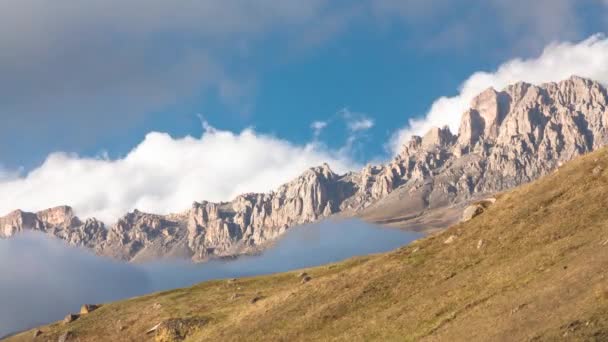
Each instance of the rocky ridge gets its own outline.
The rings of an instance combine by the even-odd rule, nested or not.
[[[191,208],[181,213],[166,215],[154,215],[135,210],[108,227],[96,219],[82,220],[75,216],[71,208],[64,206],[33,213],[17,210],[0,219],[0,238],[7,238],[25,230],[40,231],[62,239],[73,245],[88,247],[99,254],[131,261],[139,261],[162,257],[187,257],[200,262],[211,257],[232,256],[257,250],[293,226],[312,222],[335,214],[358,215],[375,220],[418,213],[427,210],[465,202],[477,197],[503,190],[531,181],[556,169],[561,163],[605,145],[608,141],[607,90],[597,82],[574,76],[561,82],[536,85],[520,82],[499,91],[488,89],[477,96],[462,116],[459,132],[455,135],[447,128],[434,128],[422,137],[414,136],[388,164],[365,167],[362,171],[338,175],[326,164],[310,169],[294,180],[267,194],[250,193],[238,196],[232,202],[214,203],[205,201],[193,203]]]

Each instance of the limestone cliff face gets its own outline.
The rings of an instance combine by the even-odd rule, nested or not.
[[[214,256],[232,256],[257,250],[266,243],[275,239],[291,226],[315,221],[338,211],[341,199],[350,195],[343,188],[338,176],[326,165],[307,170],[299,177],[268,194],[246,194],[236,197],[233,201],[224,203],[194,202],[191,208],[181,213],[166,215],[157,215],[135,211],[122,217],[114,225],[107,227],[93,218],[83,222],[74,215],[72,209],[66,206],[58,207],[35,213],[16,211],[0,219],[0,238],[6,238],[24,230],[40,231],[65,240],[71,244],[90,248],[99,254],[132,261],[140,261],[164,257],[188,257],[195,261],[202,261]]]
[[[608,143],[607,90],[598,83],[578,77],[572,77],[568,80],[536,86],[520,82],[500,91],[488,89],[474,99],[469,109],[463,113],[458,134],[454,135],[446,128],[434,128],[422,137],[413,137],[393,160],[383,165],[368,166],[359,172],[336,175],[327,164],[306,171],[299,177],[270,193],[241,195],[228,203],[194,202],[190,209],[172,215],[155,215],[136,211],[127,214],[112,226],[106,227],[94,218],[82,221],[67,207],[58,207],[35,213],[15,211],[0,219],[0,238],[6,238],[24,230],[37,230],[65,240],[71,244],[90,248],[99,254],[134,261],[163,257],[187,257],[198,262],[216,256],[232,256],[257,250],[295,225],[312,222],[337,213],[350,215],[373,211],[405,216],[430,208],[435,208],[462,202],[479,195],[503,190],[535,179],[552,171],[564,162]]]
[[[79,245],[98,250],[100,246],[99,243],[105,240],[107,232],[102,222],[92,219],[88,219],[84,222],[75,216],[71,208],[67,206],[61,206],[34,213],[24,212],[20,210],[16,210],[4,217],[0,217],[0,238],[8,238],[16,234],[25,230],[30,230],[43,232],[60,238],[72,244]]]
[[[452,137],[447,130],[432,129],[424,138],[414,137],[394,160],[384,167],[399,171],[392,174],[391,182],[400,186],[374,203],[375,208],[395,201],[397,197],[410,201],[418,201],[424,204],[422,209],[438,207],[467,200],[476,195],[504,190],[535,179],[552,171],[564,162],[608,144],[608,124],[607,93],[605,88],[596,82],[574,76],[559,83],[550,83],[537,86],[520,82],[499,91],[488,89],[473,99],[471,106],[462,116],[458,136]]]

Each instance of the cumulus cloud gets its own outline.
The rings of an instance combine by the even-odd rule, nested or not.
[[[354,112],[347,108],[343,108],[339,113],[345,121],[348,129],[352,133],[364,131],[371,129],[374,125],[374,120],[369,117],[363,113]]]
[[[604,84],[608,84],[608,39],[603,35],[595,35],[577,43],[565,42],[549,44],[539,56],[527,59],[516,58],[505,62],[492,72],[476,72],[463,82],[457,96],[451,97],[442,97],[434,101],[426,115],[421,118],[410,120],[408,125],[393,136],[390,143],[391,150],[397,153],[403,144],[413,135],[422,135],[432,127],[441,127],[447,125],[454,132],[458,131],[461,114],[467,109],[471,101],[477,94],[490,87],[500,90],[512,83],[523,81],[535,84],[560,81],[574,75],[593,79]]]
[[[348,127],[350,131],[354,132],[367,130],[373,127],[374,126],[374,122],[372,119],[368,118],[361,118],[363,119],[353,121],[348,123]]]
[[[6,169],[0,164],[0,182],[12,179],[17,178],[19,174],[19,170],[15,171],[10,171]]]
[[[155,132],[149,133],[143,141],[122,158],[116,159],[80,157],[74,154],[56,153],[50,154],[42,165],[23,176],[0,178],[0,215],[18,208],[33,211],[64,204],[73,206],[78,215],[85,217],[93,216],[110,223],[125,212],[135,209],[158,213],[178,212],[187,209],[194,200],[222,201],[231,199],[240,193],[269,191],[297,176],[307,168],[329,162],[337,173],[359,168],[345,153],[330,150],[315,143],[299,145],[267,135],[259,134],[248,128],[238,134],[213,128],[203,121],[205,131],[200,138],[191,137],[173,138],[167,134]]]
[[[313,136],[316,140],[317,139],[323,130],[327,127],[328,123],[327,121],[313,121],[310,126],[313,131]]]

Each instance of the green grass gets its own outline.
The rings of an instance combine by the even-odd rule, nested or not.
[[[608,150],[602,149],[565,165],[556,172],[538,181],[499,195],[497,202],[475,218],[391,252],[372,256],[353,258],[343,262],[305,270],[313,279],[303,285],[298,275],[300,271],[248,278],[205,282],[189,288],[168,291],[108,304],[70,324],[57,323],[43,327],[39,340],[55,340],[68,329],[80,341],[129,341],[185,339],[191,341],[291,341],[295,340],[398,341],[434,340],[449,341],[502,341],[606,340],[608,336],[608,254],[608,227],[608,171],[593,174],[592,170],[598,165],[608,170]],[[146,331],[160,322],[179,323],[181,328],[147,335]],[[33,330],[13,337],[8,341],[32,341]],[[457,237],[450,245],[443,243],[451,234]],[[252,305],[254,297],[262,298]],[[482,248],[476,248],[482,239]]]

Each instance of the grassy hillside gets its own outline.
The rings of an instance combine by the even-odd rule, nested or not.
[[[389,253],[352,259],[339,263],[295,272],[241,279],[205,282],[194,287],[169,291],[109,304],[69,324],[58,323],[39,328],[43,333],[36,339],[53,341],[69,330],[73,339],[82,341],[157,340],[185,339],[193,341],[294,340],[358,340],[501,341],[608,340],[608,154],[608,150],[603,149],[566,164],[557,172],[539,181],[500,195],[496,203],[478,217]],[[32,341],[33,330],[13,337],[8,341]],[[147,330],[164,321],[158,332],[146,334]],[[312,279],[303,282],[300,272],[306,272]]]

